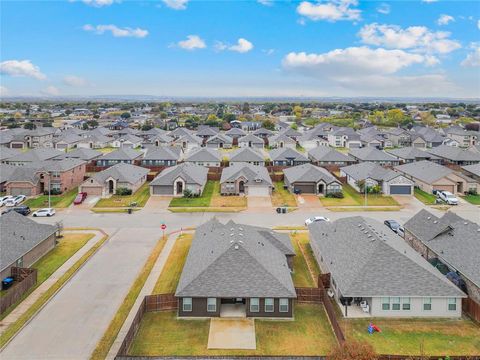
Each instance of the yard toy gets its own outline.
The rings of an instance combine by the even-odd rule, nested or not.
[[[381,332],[381,329],[377,326],[371,323],[370,323],[368,327],[368,330],[369,334],[373,334],[375,332]]]

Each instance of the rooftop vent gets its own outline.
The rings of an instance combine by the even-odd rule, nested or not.
[[[427,220],[430,220],[431,218],[431,216],[429,216],[428,215]]]
[[[235,250],[238,250],[239,248],[239,246],[237,244],[234,246]]]
[[[464,222],[464,225],[468,225],[468,222]]]
[[[439,222],[436,220],[435,219],[434,224],[437,224]]]

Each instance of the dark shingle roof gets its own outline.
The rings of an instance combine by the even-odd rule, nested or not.
[[[414,162],[394,167],[395,169],[412,177],[418,179],[427,183],[432,183],[454,172],[453,170],[447,167],[425,160],[424,161]]]
[[[340,182],[336,178],[325,169],[308,163],[301,165],[288,168],[283,170],[285,177],[291,184],[299,181],[304,182],[318,182],[322,180],[327,184],[334,182]]]
[[[309,155],[314,161],[329,162],[355,162],[355,159],[348,155],[340,152],[334,149],[327,146],[319,146],[309,151]]]
[[[149,173],[149,169],[125,163],[118,163],[100,172],[96,173],[92,176],[95,180],[102,184],[110,177],[120,182],[134,183],[138,182],[141,178],[145,176]]]

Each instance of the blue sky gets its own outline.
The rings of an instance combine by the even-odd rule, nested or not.
[[[1,94],[5,96],[118,95],[213,96],[359,96],[480,97],[480,1],[364,1],[348,0],[302,1],[211,1],[181,0],[149,1],[77,0],[73,1],[1,1],[1,61],[0,70]]]

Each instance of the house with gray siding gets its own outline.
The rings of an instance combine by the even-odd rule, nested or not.
[[[441,159],[434,155],[426,151],[421,150],[416,147],[406,147],[402,148],[390,149],[384,150],[389,154],[393,156],[399,160],[401,164],[414,162],[419,161],[428,160],[439,163]]]
[[[119,148],[119,149],[103,155],[101,158],[97,159],[96,164],[98,166],[105,167],[114,165],[120,163],[130,164],[134,164],[136,160],[140,160],[143,156],[143,152],[127,147]]]
[[[341,182],[325,169],[308,163],[288,168],[283,170],[285,186],[293,193],[296,192],[321,195],[325,195],[330,193],[341,192],[342,188]]]
[[[224,224],[215,219],[197,227],[175,294],[178,299],[178,317],[222,317],[233,309],[244,317],[259,318],[291,318],[295,315],[293,307],[296,294],[291,274],[295,254],[288,235],[274,232],[269,229],[234,223],[230,221]]]
[[[263,149],[264,147],[264,140],[261,138],[252,134],[248,134],[248,135],[242,137],[238,139],[238,146],[241,147],[247,147]]]
[[[330,165],[334,165],[341,166],[350,165],[356,162],[356,160],[350,156],[334,149],[328,146],[320,146],[313,149],[308,152],[308,157],[312,163],[319,166]]]
[[[273,185],[267,169],[263,166],[259,166],[246,163],[239,163],[223,169],[220,181],[220,191],[222,195],[238,195],[261,196],[269,196],[271,193]]]
[[[185,190],[189,190],[194,194],[201,195],[207,182],[208,168],[203,166],[198,165],[186,162],[175,166],[167,168],[160,172],[150,184],[150,195],[157,195],[183,196]]]
[[[265,159],[261,152],[252,148],[247,148],[241,148],[229,154],[229,160],[230,164],[239,163],[249,163],[254,165],[258,165],[265,166]]]
[[[221,133],[217,133],[217,134],[213,136],[208,138],[205,143],[205,146],[209,148],[215,148],[219,149],[226,148],[231,148],[233,144],[233,139]]]
[[[382,165],[394,166],[399,164],[399,160],[395,157],[385,152],[373,147],[366,147],[359,149],[352,149],[349,151],[349,155],[359,162],[370,162]]]
[[[198,148],[193,150],[185,156],[185,162],[192,163],[198,165],[209,167],[220,167],[222,160],[222,156],[218,149],[207,148]]]
[[[301,153],[291,148],[279,148],[271,150],[269,154],[274,166],[294,166],[309,163],[309,159]]]
[[[182,152],[180,148],[172,146],[172,147],[168,146],[158,147],[154,146],[149,148],[141,161],[141,165],[147,167],[151,167],[172,166],[176,165],[180,158]]]
[[[467,295],[448,280],[435,268],[402,239],[379,222],[369,218],[357,216],[342,218],[332,222],[315,222],[309,225],[310,241],[315,258],[323,274],[330,273],[330,290],[345,317],[389,317],[460,318],[462,313],[462,299]]]

